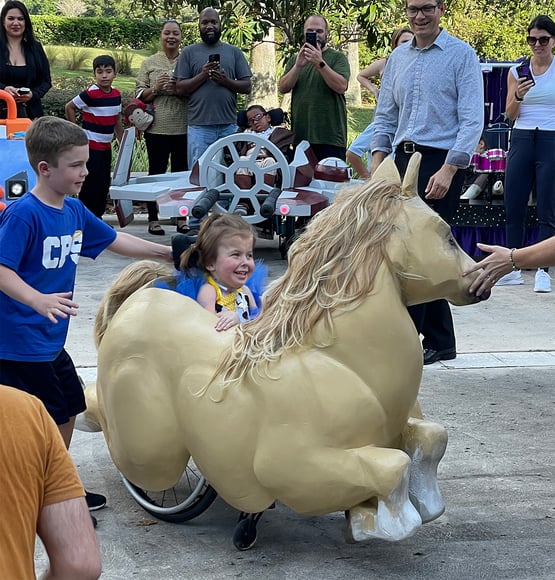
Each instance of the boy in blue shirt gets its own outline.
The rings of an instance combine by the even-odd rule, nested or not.
[[[55,421],[68,448],[70,443],[76,415],[86,409],[83,390],[72,360],[64,349],[70,317],[77,314],[78,305],[72,298],[78,260],[81,255],[94,259],[106,248],[125,256],[151,258],[172,262],[171,248],[116,231],[96,217],[77,199],[69,196],[77,196],[87,174],[88,140],[84,131],[68,121],[53,117],[42,117],[33,122],[26,135],[26,148],[30,164],[37,175],[37,185],[0,214],[0,310],[1,314],[0,351],[0,383],[18,388],[39,398]],[[105,498],[97,494],[88,494],[89,510],[105,506]]]

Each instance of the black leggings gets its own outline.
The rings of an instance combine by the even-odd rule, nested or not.
[[[511,136],[511,145],[508,153],[505,183],[506,233],[508,247],[522,247],[524,243],[526,213],[530,193],[535,185],[537,211],[539,226],[539,242],[555,235],[555,131],[530,130],[514,129]]]

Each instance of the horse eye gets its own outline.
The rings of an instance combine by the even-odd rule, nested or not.
[[[448,241],[449,245],[454,247],[458,244],[457,243],[453,236],[451,235],[450,234]]]

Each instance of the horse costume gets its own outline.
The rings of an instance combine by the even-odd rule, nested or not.
[[[479,302],[468,290],[473,278],[460,275],[474,263],[455,242],[448,225],[414,193],[420,155],[412,156],[403,185],[392,160],[385,160],[371,180],[341,193],[331,206],[318,214],[290,249],[288,271],[265,292],[260,317],[223,333],[214,331],[215,317],[192,300],[170,290],[139,287],[156,278],[171,275],[163,268],[153,273],[152,263],[136,263],[129,268],[139,273],[136,281],[125,271],[105,297],[97,320],[98,378],[95,388],[87,388],[88,416],[102,427],[114,464],[134,484],[148,490],[168,489],[179,479],[191,455],[204,476],[227,503],[244,512],[260,512],[278,500],[301,514],[319,514],[347,510],[349,534],[353,540],[376,538],[399,541],[442,514],[444,507],[437,483],[436,469],[448,442],[445,428],[422,418],[416,401],[423,367],[421,343],[405,306],[444,297],[457,306]]]

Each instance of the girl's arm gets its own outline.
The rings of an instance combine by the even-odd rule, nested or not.
[[[216,290],[211,285],[206,283],[202,285],[200,289],[196,300],[203,308],[214,314],[217,314],[215,307],[216,305]]]

